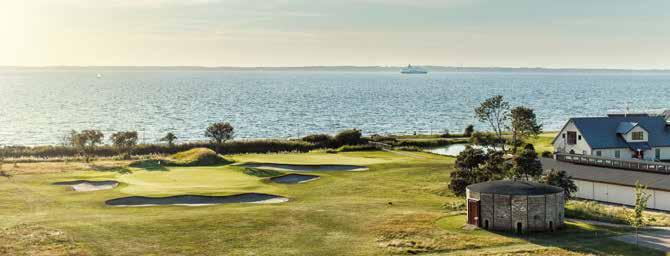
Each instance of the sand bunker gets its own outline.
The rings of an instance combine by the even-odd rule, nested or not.
[[[115,206],[149,206],[170,205],[199,206],[219,204],[242,203],[260,203],[264,204],[271,203],[280,203],[287,202],[288,198],[274,195],[258,193],[246,193],[227,196],[213,196],[191,195],[184,195],[165,197],[148,197],[136,196],[113,199],[105,202],[106,205]]]
[[[305,172],[328,171],[364,171],[369,169],[365,166],[345,165],[297,165],[287,164],[265,163],[248,163],[248,164],[241,165],[245,167],[264,169],[282,171]]]
[[[95,191],[100,190],[108,190],[117,187],[119,183],[113,180],[99,181],[76,180],[75,181],[57,182],[52,185],[66,186],[70,186],[73,190],[81,192]]]
[[[320,178],[321,177],[315,175],[297,174],[286,174],[288,175],[284,175],[276,177],[270,178],[270,180],[277,183],[292,184],[303,183],[315,180]]]

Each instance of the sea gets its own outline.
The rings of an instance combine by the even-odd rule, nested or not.
[[[72,130],[99,129],[109,137],[114,131],[138,131],[141,143],[155,143],[168,132],[175,133],[181,142],[205,140],[204,131],[209,124],[216,122],[229,122],[235,127],[235,139],[280,138],[295,138],[314,133],[334,133],[346,129],[354,128],[362,130],[364,134],[432,134],[445,132],[460,133],[468,124],[473,124],[476,130],[488,130],[487,124],[476,121],[473,109],[489,96],[502,95],[513,106],[526,106],[534,109],[545,131],[558,130],[568,118],[579,116],[601,116],[611,112],[659,111],[670,108],[670,72],[572,72],[542,71],[431,72],[425,75],[403,75],[396,71],[338,71],[198,70],[129,68],[124,70],[112,69],[16,69],[0,71],[0,145],[56,145],[62,143],[64,135]]]

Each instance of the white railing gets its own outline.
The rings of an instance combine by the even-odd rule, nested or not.
[[[670,163],[656,162],[652,161],[638,160],[634,159],[630,160],[617,159],[613,158],[600,157],[585,155],[570,154],[564,153],[556,153],[555,156],[557,161],[569,162],[578,164],[598,166],[615,168],[631,170],[653,172],[657,173],[670,174]]]

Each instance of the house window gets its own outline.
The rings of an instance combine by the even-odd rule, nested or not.
[[[566,138],[566,134],[564,132],[562,135],[563,140],[564,139]]]
[[[656,159],[660,159],[661,155],[661,149],[657,148],[656,150],[655,148],[655,157]]]
[[[601,155],[602,157],[602,151],[598,150],[596,152],[596,156],[600,157]]]
[[[640,132],[632,132],[632,140],[644,140],[644,132],[638,131]]]
[[[578,140],[581,140],[582,138],[582,136],[580,135],[578,135]]]
[[[567,143],[568,145],[572,145],[576,144],[577,134],[576,132],[569,132],[571,131],[567,132]]]
[[[615,150],[615,153],[614,151],[615,158],[620,158],[620,150]]]

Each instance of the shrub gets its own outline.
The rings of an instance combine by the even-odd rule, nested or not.
[[[445,129],[441,135],[440,133],[440,137],[444,138],[448,138],[451,137],[450,131],[447,129]]]
[[[474,132],[474,126],[472,125],[468,125],[465,129],[463,135],[465,137],[471,137],[471,136]]]
[[[333,146],[334,145],[334,141],[333,137],[327,134],[314,134],[303,137],[302,140],[303,141],[309,142],[320,148],[328,148]]]
[[[361,151],[375,151],[380,149],[372,145],[345,145],[337,149],[338,152],[342,152]]]
[[[244,173],[251,176],[262,177],[273,177],[283,175],[284,173],[279,171],[263,169],[253,168],[245,168]]]
[[[349,130],[345,130],[337,134],[334,139],[337,146],[352,145],[357,145],[365,143],[365,142],[362,138],[362,134],[360,130],[355,129],[351,129]]]
[[[530,150],[535,151],[534,145],[529,143],[530,144],[526,144],[524,147],[524,150]]]
[[[371,136],[370,136],[369,140],[371,141],[384,143],[387,144],[394,144],[398,141],[397,139],[393,137],[375,134]]]
[[[431,139],[427,140],[403,140],[397,143],[396,145],[400,147],[412,147],[427,148],[445,146],[450,144],[452,143],[448,140],[444,139]]]
[[[236,141],[229,141],[222,144],[220,151],[224,154],[261,153],[292,152],[307,152],[317,147],[314,144],[303,141],[279,140],[264,139],[262,140]],[[6,158],[23,158],[27,157],[38,158],[45,160],[49,158],[69,158],[81,156],[81,151],[76,148],[67,146],[37,146],[33,147],[23,146],[6,146],[0,148],[0,154]],[[215,149],[214,144],[207,142],[194,142],[190,143],[176,144],[172,146],[161,144],[141,144],[134,147],[127,153],[134,155],[173,154],[195,148],[204,148]],[[113,157],[118,155],[118,150],[112,146],[105,145],[90,148],[87,153],[92,156],[103,157]]]
[[[542,157],[547,158],[553,158],[553,153],[552,153],[549,151],[543,151],[541,154]]]

